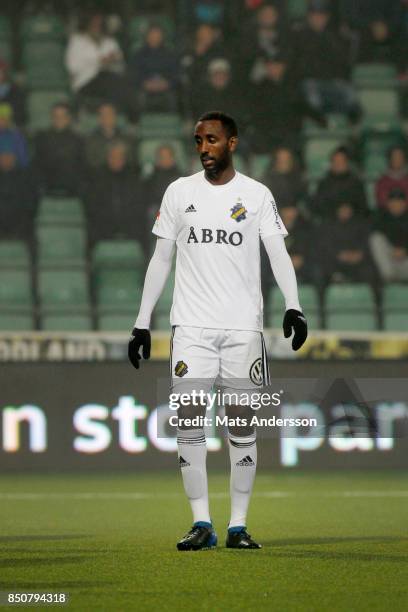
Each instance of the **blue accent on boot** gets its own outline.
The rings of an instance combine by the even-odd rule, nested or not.
[[[213,531],[210,539],[208,543],[208,547],[216,547],[217,545],[218,540],[215,531]]]
[[[212,528],[212,523],[207,522],[203,521],[196,521],[193,526],[201,527]]]
[[[229,527],[228,529],[228,533],[238,533],[246,530],[246,526],[236,526],[234,527]]]

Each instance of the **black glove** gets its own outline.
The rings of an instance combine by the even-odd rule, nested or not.
[[[128,356],[129,360],[136,369],[140,368],[139,362],[141,358],[139,351],[140,347],[144,348],[143,349],[142,353],[144,359],[150,359],[151,341],[151,337],[149,329],[140,329],[134,328],[128,344]]]
[[[286,311],[283,322],[283,329],[285,338],[291,337],[293,327],[294,331],[294,336],[292,342],[292,348],[295,352],[303,345],[307,337],[307,322],[302,312],[294,309],[290,309]]]

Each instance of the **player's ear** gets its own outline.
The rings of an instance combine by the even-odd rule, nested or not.
[[[229,149],[232,153],[233,152],[236,150],[238,143],[238,137],[234,136],[231,136],[229,140]]]

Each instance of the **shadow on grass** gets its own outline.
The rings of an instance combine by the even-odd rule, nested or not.
[[[52,541],[65,540],[78,539],[90,537],[89,535],[70,535],[66,534],[58,535],[42,535],[38,534],[34,535],[20,535],[12,535],[0,536],[0,543],[15,542],[20,542],[36,540],[43,541]]]
[[[93,557],[89,556],[68,555],[66,556],[34,557],[24,557],[0,559],[0,569],[10,568],[28,567],[66,564],[81,563]]]
[[[297,538],[275,539],[265,542],[264,540],[264,545],[270,547],[296,546],[299,545],[313,545],[332,544],[354,542],[397,542],[408,541],[408,537],[398,536],[348,536],[344,537],[324,537],[302,538]]]

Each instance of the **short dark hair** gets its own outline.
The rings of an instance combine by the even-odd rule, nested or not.
[[[238,136],[238,130],[237,125],[234,119],[229,115],[221,111],[208,111],[199,117],[198,122],[209,121],[214,121],[216,120],[221,122],[227,134],[228,138],[234,137]]]

